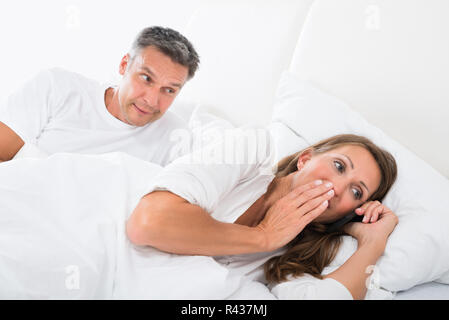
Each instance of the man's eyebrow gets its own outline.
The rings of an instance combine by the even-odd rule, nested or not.
[[[153,77],[156,78],[156,75],[155,74],[149,67],[145,66],[141,66],[142,69],[148,73]],[[174,82],[170,83],[170,85],[176,87],[181,88],[182,86],[182,84],[178,83],[172,83]]]
[[[343,156],[347,159],[350,164],[352,169],[354,169],[354,166],[352,161],[350,157],[344,154],[340,154]],[[370,192],[368,188],[364,182],[363,181],[359,181],[362,186],[366,188],[365,189],[369,192]]]
[[[155,75],[153,71],[149,68],[145,66],[141,66],[141,68],[152,76],[155,77]]]

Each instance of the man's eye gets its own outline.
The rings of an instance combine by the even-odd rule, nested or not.
[[[175,93],[175,90],[170,88],[166,88],[165,91],[167,93],[171,94]]]
[[[343,173],[345,170],[345,168],[343,164],[339,161],[334,161],[334,165],[340,173]]]
[[[146,75],[142,75],[142,77],[141,75],[142,79],[148,82],[152,80],[151,79],[150,77]]]

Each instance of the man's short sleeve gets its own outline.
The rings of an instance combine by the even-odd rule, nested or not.
[[[26,142],[35,143],[40,134],[48,122],[50,117],[50,111],[51,105],[55,103],[52,99],[53,78],[50,70],[43,70],[7,98],[6,100],[0,103],[0,121],[4,123],[20,136]]]

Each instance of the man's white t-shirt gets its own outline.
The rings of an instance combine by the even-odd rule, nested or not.
[[[97,154],[120,151],[144,160],[150,161],[164,166],[180,155],[180,150],[176,148],[176,137],[180,136],[179,132],[187,132],[188,128],[187,123],[176,115],[168,111],[159,119],[142,127],[136,127],[125,123],[114,117],[106,108],[104,99],[106,89],[111,86],[87,78],[81,75],[58,68],[54,68],[41,72],[0,105],[0,120],[18,134],[25,142],[36,146],[42,151],[48,154],[59,152],[64,152],[90,154]]]

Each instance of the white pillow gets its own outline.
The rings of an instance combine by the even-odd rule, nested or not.
[[[309,82],[299,80],[295,75],[285,71],[280,80],[272,118],[271,133],[278,142],[278,158],[282,157],[293,151],[291,144],[284,146],[292,136],[298,141],[297,151],[322,139],[342,133],[353,133],[370,138],[373,142],[387,150],[395,157],[398,167],[398,175],[397,180],[383,202],[399,216],[399,223],[390,237],[384,255],[378,260],[379,274],[379,282],[382,288],[392,291],[404,290],[419,284],[432,281],[437,281],[449,283],[449,279],[445,274],[449,269],[449,181],[424,161],[374,126],[340,100],[321,91]],[[285,130],[280,130],[279,126],[285,126]]]
[[[187,128],[176,130],[171,133],[170,139],[176,143],[176,145],[171,151],[170,157],[172,161],[181,156],[192,152],[197,149],[203,148],[210,143],[218,139],[222,138],[228,129],[234,129],[233,124],[222,118],[211,113],[207,107],[200,103],[193,100],[181,99],[176,99],[175,101],[169,110],[187,123]]]

